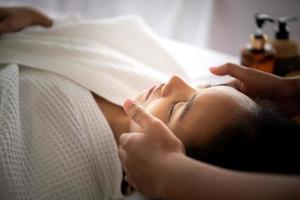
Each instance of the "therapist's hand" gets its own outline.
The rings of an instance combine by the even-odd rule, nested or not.
[[[0,7],[0,35],[2,34],[19,31],[24,28],[30,25],[39,25],[47,27],[50,27],[52,24],[52,20],[40,12],[32,8],[26,7]]]
[[[300,89],[299,84],[300,78],[283,78],[275,75],[260,71],[254,69],[230,63],[228,63],[217,67],[213,67],[209,69],[213,74],[222,76],[225,75],[229,75],[237,79],[231,81],[227,84],[235,88],[245,94],[253,98],[258,97],[266,98],[272,101],[278,105],[284,112],[291,116],[298,114],[300,110],[299,97]]]
[[[162,192],[165,183],[164,176],[168,167],[165,167],[167,162],[174,156],[177,154],[184,154],[184,147],[182,143],[169,129],[165,124],[158,119],[148,113],[141,107],[131,100],[126,100],[123,105],[124,109],[130,118],[142,128],[143,132],[137,133],[123,133],[120,137],[120,141],[119,154],[124,170],[126,174],[125,178],[129,184],[142,193],[154,197],[158,197]]]

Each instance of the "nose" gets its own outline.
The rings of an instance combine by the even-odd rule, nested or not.
[[[172,76],[168,82],[164,85],[161,91],[161,95],[164,96],[166,96],[175,92],[182,91],[189,89],[190,87],[183,79],[177,76]]]

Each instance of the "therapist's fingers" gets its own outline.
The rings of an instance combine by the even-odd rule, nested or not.
[[[45,16],[41,16],[39,20],[35,22],[35,24],[40,25],[47,27],[48,27],[52,26],[53,22],[54,21],[49,18]]]
[[[0,34],[7,33],[13,31],[13,28],[11,22],[7,20],[4,20],[0,21]]]
[[[210,72],[216,75],[222,76],[225,75],[229,75],[234,77],[242,81],[246,81],[250,79],[249,78],[251,79],[252,74],[253,75],[255,76],[257,73],[257,71],[250,68],[249,68],[231,63],[226,63],[226,64],[218,66],[219,67],[212,67],[210,68]]]
[[[231,63],[227,63],[222,65],[214,67],[210,67],[209,69],[213,74],[218,75],[230,75],[235,77],[236,76],[241,77],[241,76],[243,77],[244,72],[245,74],[246,69],[250,69],[240,65],[238,65]]]
[[[33,17],[33,21],[32,23],[37,25],[41,25],[47,27],[48,27],[52,26],[53,22],[53,20],[48,17],[40,12],[36,10],[34,10]]]
[[[124,176],[124,180],[130,185],[135,188],[136,188],[136,185],[130,177],[130,172],[127,168],[126,166],[128,165],[127,158],[127,153],[125,149],[125,147],[124,149],[122,145],[123,144],[119,145],[118,151],[119,157],[121,161],[122,165],[122,168],[125,174]],[[123,138],[125,138],[126,138],[130,135],[127,133],[123,133],[121,136],[123,135]],[[121,140],[121,141],[124,140],[124,139]]]
[[[160,132],[160,130],[164,130],[164,132],[166,128],[164,124],[159,120],[150,114],[141,107],[142,106],[137,105],[137,103],[130,99],[127,99],[123,104],[124,109],[128,116],[135,122],[146,132],[153,132],[149,130],[156,130],[156,132]]]
[[[13,8],[0,9],[0,34],[18,31],[30,25],[39,25],[43,26],[48,27],[52,26],[53,22],[50,18],[45,15],[37,10],[31,8],[23,7],[11,7]]]
[[[266,79],[271,79],[276,78],[276,76],[268,73],[264,72],[251,68],[231,63],[226,63],[226,64],[216,67],[211,67],[210,70],[213,74],[222,76],[225,75],[229,75],[247,84],[251,84],[255,85],[265,83]]]
[[[125,174],[124,179],[130,186],[137,190],[138,190],[138,187],[137,186],[128,174]]]
[[[121,151],[125,149],[128,150],[129,146],[130,148],[131,143],[132,143],[139,139],[139,137],[143,134],[145,133],[131,132],[133,133],[122,133],[119,138],[120,144],[119,146],[122,148]],[[124,157],[125,154],[120,155]]]
[[[123,145],[119,145],[118,149],[118,153],[121,163],[124,163],[126,155],[126,152],[122,146]]]

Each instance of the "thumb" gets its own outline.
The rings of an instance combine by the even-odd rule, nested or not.
[[[37,13],[32,14],[32,21],[33,19],[32,23],[38,25],[44,26],[47,27],[51,27],[53,24],[53,20],[47,16],[37,11],[34,11]]]
[[[271,80],[277,79],[276,76],[265,72],[259,71],[255,69],[235,64],[231,63],[226,63],[226,64],[216,67],[211,67],[210,70],[213,74],[222,76],[223,75],[229,75],[249,85],[250,84],[256,85],[258,84],[265,83],[266,79],[273,79]]]
[[[45,16],[43,17],[42,17],[41,21],[41,25],[47,27],[51,27],[53,24],[53,20]]]
[[[135,122],[144,130],[147,132],[151,132],[151,127],[153,130],[153,126],[155,126],[157,130],[158,127],[165,128],[165,126],[160,120],[156,118],[146,111],[133,100],[129,99],[128,99],[124,101],[123,106],[124,109],[128,116]]]
[[[254,69],[239,65],[232,63],[228,63],[215,67],[211,67],[209,68],[210,72],[216,75],[222,76],[225,75],[229,75],[234,77],[238,79],[243,79],[249,77],[249,75],[247,74],[251,73],[251,75],[254,75],[258,73],[258,71]]]
[[[175,147],[179,147],[181,152],[185,152],[183,144],[166,125],[160,120],[153,116],[149,113],[146,111],[134,101],[130,99],[127,99],[123,104],[124,109],[128,116],[142,128],[144,133],[149,136],[155,136],[153,135],[160,136],[156,138],[159,138],[156,142],[160,141],[162,143],[167,144],[167,146],[171,148]],[[128,142],[129,140],[126,134],[119,140],[123,140],[122,146],[126,148],[128,148]],[[137,136],[141,136],[141,134],[139,133],[135,133],[135,138],[137,138]],[[134,136],[133,135],[132,132],[129,136]],[[127,143],[126,141],[127,138]]]
[[[47,16],[42,13],[41,13],[37,11],[37,17],[34,18],[38,21],[36,23],[43,26],[47,27],[51,27],[53,24],[53,20]]]
[[[209,68],[210,72],[216,75],[222,76],[225,75],[231,75],[230,72],[232,71],[230,71],[232,67],[232,64],[230,63],[225,63],[227,64],[219,65],[221,66],[211,67]]]

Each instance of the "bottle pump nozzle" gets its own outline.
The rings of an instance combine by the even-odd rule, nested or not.
[[[255,38],[263,38],[262,28],[265,22],[268,21],[274,23],[274,19],[272,19],[269,15],[263,14],[255,14],[255,19],[257,27],[256,33],[255,34]]]
[[[297,21],[299,19],[295,16],[284,16],[286,17],[282,17],[278,18],[277,23],[278,23],[277,26],[275,35],[276,39],[289,39],[289,29],[287,25],[288,21],[289,22]]]

